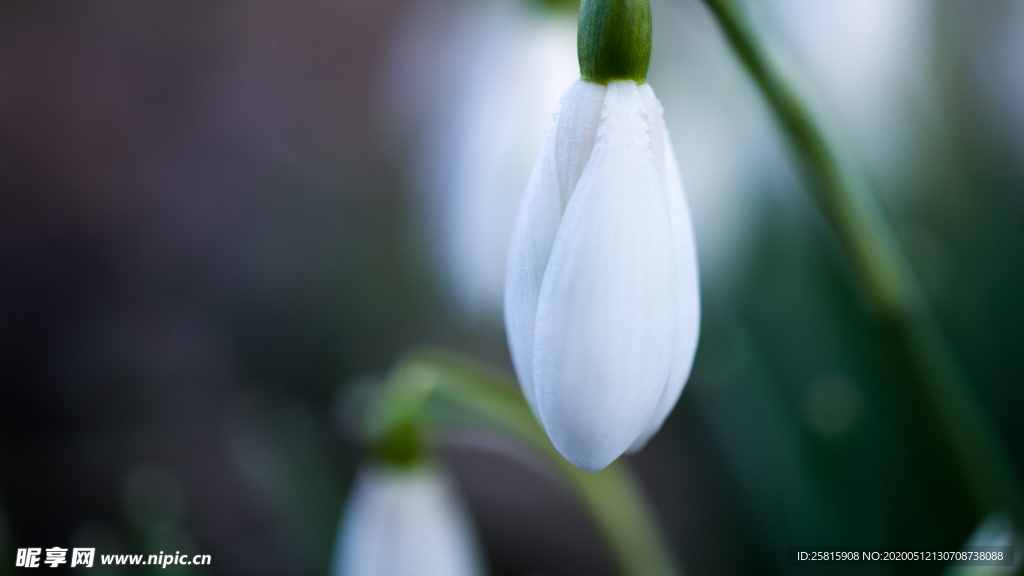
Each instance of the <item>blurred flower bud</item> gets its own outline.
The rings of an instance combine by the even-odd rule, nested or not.
[[[965,543],[964,547],[1010,547],[1009,554],[1024,547],[1024,541],[1015,529],[1008,515],[1000,513],[991,513],[983,519]],[[1020,564],[1011,559],[1010,565],[1002,566],[952,566],[944,572],[944,576],[1008,576],[1017,572],[1016,568]]]
[[[485,573],[482,559],[469,517],[446,476],[433,465],[417,464],[410,467],[383,465],[368,466],[358,473],[342,519],[331,572],[333,576],[478,576]]]
[[[659,428],[677,401],[690,372],[698,338],[700,310],[697,263],[690,218],[675,157],[662,116],[662,108],[649,85],[635,82],[635,70],[627,65],[619,72],[630,80],[597,73],[581,58],[585,75],[608,78],[607,85],[580,80],[564,94],[535,163],[515,227],[506,275],[505,316],[510,348],[524,394],[558,451],[570,462],[587,472],[602,469],[627,450],[641,448]],[[585,53],[583,30],[601,28],[588,19],[624,18],[591,2],[622,8],[623,1],[588,0],[581,12],[581,54]],[[638,38],[623,35],[617,47],[632,56]],[[630,10],[640,10],[645,2],[625,3]]]
[[[931,35],[928,27],[936,4],[922,0],[784,0],[764,4],[763,8],[777,24],[794,54],[829,104],[840,115],[842,129],[852,137],[858,153],[867,163],[869,168],[883,175],[900,176],[899,171],[907,166],[907,153],[920,146],[914,139],[913,123],[922,121],[923,114],[917,111],[929,103],[928,76]],[[901,190],[899,185],[881,189]]]
[[[409,120],[394,119],[406,128],[418,125],[410,181],[421,203],[414,215],[415,223],[426,222],[432,261],[459,314],[475,322],[500,324],[505,260],[515,216],[529,173],[530,164],[540,144],[546,123],[561,94],[579,75],[575,44],[576,12],[527,0],[487,0],[460,4],[444,24],[437,23],[439,8],[415,14],[414,22],[400,31],[403,42],[395,58],[396,69],[385,99],[409,98],[389,108],[389,116],[402,111],[413,114]],[[424,27],[444,37],[431,42]]]

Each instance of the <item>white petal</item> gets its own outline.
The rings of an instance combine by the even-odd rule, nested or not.
[[[664,125],[661,106],[648,84],[639,86],[651,128],[652,137],[660,135],[664,144],[654,148],[655,153],[661,152],[664,166],[664,186],[672,230],[672,247],[675,258],[679,290],[676,296],[676,341],[672,368],[665,391],[656,411],[644,432],[629,449],[630,453],[640,450],[660,428],[676,404],[689,377],[698,341],[700,320],[699,278],[694,238],[690,216],[679,169],[668,133]]]
[[[522,200],[511,240],[506,269],[504,293],[504,316],[511,357],[524,395],[534,414],[538,416],[533,379],[533,342],[537,303],[544,272],[560,219],[558,180],[554,148],[554,133],[557,126],[558,111],[556,111],[551,125],[547,130]]]
[[[561,109],[556,131],[555,148],[558,171],[561,208],[563,212],[592,153],[607,90],[605,85],[579,80],[567,91],[561,103]]]
[[[570,151],[565,147],[573,144],[592,146],[605,86],[577,80],[565,93],[546,132],[523,197],[512,236],[506,268],[504,307],[506,329],[512,358],[522,390],[535,415],[540,415],[537,410],[533,379],[533,353],[534,327],[541,284],[563,209],[561,197],[569,194],[560,192],[560,179],[556,150],[560,141],[562,153],[571,164],[579,153]],[[575,184],[579,174],[565,173],[561,180]],[[584,127],[579,130],[564,127],[577,122]],[[589,123],[595,124],[588,137]],[[587,120],[588,114],[593,117],[593,121]]]
[[[664,181],[666,169],[666,148],[665,141],[667,133],[663,117],[663,108],[649,84],[645,83],[638,86],[638,90],[644,110],[645,120],[648,127],[650,137],[652,154],[655,159],[659,172],[662,176],[664,185]]]
[[[536,400],[541,419],[555,447],[569,462],[586,471],[600,470],[624,452],[646,428],[661,400],[673,361],[676,319],[675,304],[678,278],[672,246],[672,233],[660,175],[651,150],[641,97],[634,82],[609,83],[594,150],[566,207],[543,279],[537,311],[534,353]]]
[[[467,515],[446,477],[434,468],[418,468],[407,470],[388,468],[370,468],[361,471],[357,478],[342,520],[331,575],[336,576],[478,576],[483,574],[481,556]]]

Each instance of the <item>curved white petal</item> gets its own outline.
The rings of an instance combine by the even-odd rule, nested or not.
[[[478,576],[483,574],[481,557],[467,514],[446,478],[438,469],[426,467],[407,470],[384,468],[370,468],[362,470],[357,478],[342,519],[331,576]]]
[[[658,167],[652,154],[641,96],[634,82],[611,82],[608,87],[594,149],[564,212],[544,276],[537,308],[534,348],[534,384],[539,415],[556,449],[569,461],[585,471],[600,470],[624,452],[645,430],[663,396],[675,354],[676,296],[679,291],[671,226]]]
[[[564,206],[562,197],[568,198],[568,192],[560,192],[561,183],[574,186],[580,175],[571,171],[559,173],[558,152],[571,163],[580,153],[567,150],[568,145],[586,145],[587,157],[592,146],[605,90],[604,86],[578,80],[565,93],[546,132],[523,197],[512,236],[506,268],[504,303],[505,324],[512,358],[522,390],[535,415],[539,417],[534,390],[533,373],[534,326],[541,284]]]
[[[555,151],[558,170],[560,202],[563,213],[571,195],[592,153],[608,88],[604,85],[579,80],[566,93],[561,103],[560,115],[555,134]]]
[[[535,317],[541,282],[561,216],[554,138],[560,111],[556,111],[551,124],[547,130],[522,200],[511,240],[506,269],[504,296],[504,317],[511,357],[524,395],[535,415],[539,415],[535,398],[533,378],[533,349]]]
[[[662,398],[646,429],[627,451],[631,453],[641,449],[660,428],[676,404],[690,375],[699,337],[700,313],[699,277],[693,229],[678,165],[668,132],[665,128],[660,104],[647,84],[640,87],[653,134],[660,133],[663,139],[664,187],[672,230],[672,247],[676,263],[679,291],[676,295],[676,332],[675,351],[671,372]]]

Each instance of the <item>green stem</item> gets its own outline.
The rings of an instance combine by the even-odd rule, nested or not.
[[[466,358],[435,350],[421,350],[410,353],[397,363],[390,376],[382,398],[371,412],[368,428],[370,442],[378,444],[395,433],[408,428],[408,422],[425,418],[431,399],[443,399],[507,431],[530,446],[558,471],[574,491],[608,546],[624,576],[682,576],[683,572],[674,559],[642,491],[627,464],[621,460],[596,473],[586,473],[574,467],[558,454],[534,418],[516,383],[512,378]]]
[[[814,198],[856,268],[867,297],[883,324],[892,328],[903,356],[915,366],[920,378],[920,394],[928,398],[970,486],[974,500],[984,512],[1007,510],[1015,517],[1018,526],[1024,524],[1024,508],[1020,485],[1002,443],[943,335],[920,286],[878,202],[857,165],[842,156],[815,119],[801,95],[772,62],[736,0],[705,0],[740,60],[756,82],[801,160]]]

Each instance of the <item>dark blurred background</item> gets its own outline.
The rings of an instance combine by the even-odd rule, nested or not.
[[[363,452],[339,415],[345,388],[384,372],[404,350],[418,344],[441,345],[511,370],[500,322],[460,314],[420,243],[426,211],[417,192],[417,155],[402,103],[418,101],[417,87],[393,80],[404,70],[396,40],[413,20],[439,36],[470,0],[5,1],[0,6],[0,548],[0,574],[14,572],[13,548],[94,545],[99,553],[189,550],[213,556],[203,574],[327,574],[339,511]],[[679,556],[690,574],[786,574],[785,546],[803,544],[961,545],[983,520],[918,397],[897,393],[903,373],[889,355],[848,264],[793,171],[785,143],[702,5],[694,0],[655,1],[656,35],[650,82],[662,99],[690,194],[702,263],[703,313],[701,343],[690,384],[664,429],[641,454],[631,457]],[[1009,1],[842,0],[857,16],[793,0],[751,5],[752,15],[781,52],[790,55],[863,162],[935,306],[939,320],[1020,475],[1024,466],[1024,5]],[[442,449],[475,518],[494,575],[612,574],[607,558],[566,489],[508,440],[453,433]]]

